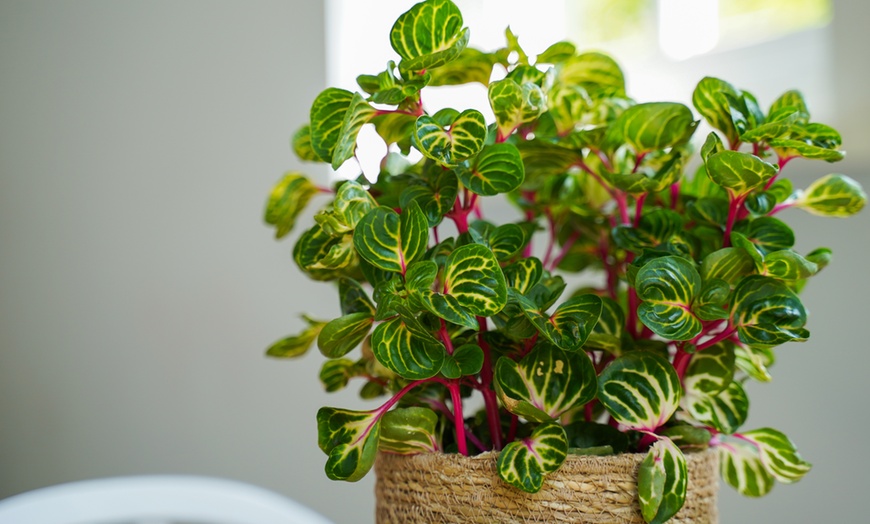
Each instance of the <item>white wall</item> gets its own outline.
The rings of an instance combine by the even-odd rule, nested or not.
[[[324,458],[316,445],[314,414],[320,405],[360,406],[352,392],[326,396],[315,378],[322,359],[316,352],[295,363],[267,360],[261,355],[266,345],[302,326],[295,315],[304,310],[327,317],[338,308],[330,288],[301,279],[290,259],[291,242],[275,243],[260,218],[267,191],[285,169],[298,168],[287,142],[324,83],[323,4],[311,1],[210,2],[8,1],[0,2],[0,497],[54,483],[97,476],[162,472],[202,473],[241,479],[288,494],[339,522],[368,522],[373,508],[371,477],[355,484],[328,482],[322,472]],[[778,486],[767,499],[747,500],[722,487],[722,522],[860,522],[865,514],[863,496],[868,460],[860,451],[870,426],[863,404],[870,393],[865,376],[870,360],[862,328],[867,322],[864,300],[870,293],[862,258],[869,254],[870,211],[845,222],[788,212],[783,216],[801,232],[799,250],[825,245],[834,248],[835,262],[807,288],[805,300],[811,310],[811,342],[782,347],[773,385],[753,387],[750,426],[771,425],[789,433],[816,468],[796,486]],[[866,65],[868,5],[858,0],[838,0],[835,25],[814,39],[831,46],[834,64],[823,71],[803,71],[797,59],[761,87],[733,55],[716,62],[736,84],[761,92],[819,83],[817,75],[832,75],[832,98],[810,103],[833,111],[834,123],[843,128],[850,157],[840,165],[795,163],[788,166],[798,186],[812,174],[841,171],[868,181]]]

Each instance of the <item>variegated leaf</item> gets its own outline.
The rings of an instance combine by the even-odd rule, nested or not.
[[[602,297],[602,307],[601,314],[585,345],[586,350],[595,349],[599,349],[607,351],[616,356],[622,353],[623,338],[625,325],[625,315],[621,306],[614,300],[607,297]]]
[[[319,375],[319,379],[326,392],[333,392],[338,391],[346,387],[350,378],[359,375],[362,370],[355,362],[349,359],[341,358],[327,360],[323,363]]]
[[[306,124],[299,129],[294,134],[291,140],[291,145],[294,152],[299,159],[305,161],[311,161],[318,162],[321,160],[313,149],[311,144],[310,125]]]
[[[731,305],[730,325],[736,327],[741,341],[747,344],[776,345],[792,340],[801,341],[809,338],[809,332],[803,328],[807,318],[806,312],[800,300],[784,283],[769,277],[754,275],[744,278],[735,289]]]
[[[333,202],[333,207],[336,217],[351,230],[355,229],[362,218],[378,205],[372,196],[362,185],[355,181],[348,181],[341,184],[337,189],[335,198]]]
[[[486,136],[486,124],[483,116],[478,110],[468,109],[457,115],[446,124],[449,129],[445,129],[445,124],[434,117],[424,115],[417,118],[414,137],[415,143],[423,155],[434,160],[444,166],[453,167],[461,162],[478,154],[483,147]]]
[[[391,320],[382,323],[377,326],[372,334],[371,343],[373,352],[378,361],[387,368],[406,379],[417,380],[429,378],[436,375],[441,369],[445,356],[445,348],[433,339],[429,340],[423,337],[418,327],[413,325],[413,320],[399,316]]]
[[[701,279],[692,262],[678,256],[665,256],[650,261],[639,270],[635,279],[637,295],[643,301],[638,308],[638,318],[655,333],[669,340],[690,340],[699,334],[703,327],[700,320],[694,313],[691,308],[695,295],[701,291]]]
[[[539,305],[534,299],[512,292],[512,296],[519,304],[526,316],[543,336],[559,348],[571,351],[577,350],[583,346],[601,315],[602,303],[601,298],[593,294],[585,294],[570,299],[559,305],[552,315],[548,316],[545,312],[549,304]]]
[[[512,191],[521,185],[525,177],[525,168],[518,149],[515,145],[508,143],[499,143],[485,146],[477,157],[471,162],[463,163],[456,168],[456,173],[460,181],[471,191],[482,196],[491,196]]]
[[[548,344],[539,344],[518,363],[506,357],[499,358],[496,366],[495,377],[505,406],[513,413],[538,422],[543,422],[555,419],[571,409],[580,407],[595,398],[597,387],[597,380],[594,366],[585,352],[567,352]]]
[[[725,481],[744,496],[759,497],[766,495],[773,488],[775,479],[764,467],[757,448],[750,443],[733,438],[719,436],[716,448],[719,456],[720,468],[720,474]]]
[[[443,216],[451,210],[455,203],[458,192],[458,179],[453,171],[445,170],[430,182],[419,180],[414,181],[403,190],[399,199],[399,203],[402,208],[407,208],[411,202],[416,202],[427,217],[430,228],[440,224]]]
[[[329,358],[335,358],[342,357],[361,343],[369,333],[373,322],[372,311],[363,311],[342,316],[327,323],[320,332],[318,338],[318,346],[322,354]]]
[[[358,481],[372,468],[378,447],[379,429],[379,411],[367,411],[361,412],[328,407],[323,407],[317,413],[318,442],[320,449],[329,456],[325,468],[328,478],[335,480]]]
[[[695,107],[712,127],[723,132],[732,144],[738,139],[739,133],[733,122],[729,98],[736,99],[739,95],[737,89],[727,82],[713,77],[705,77],[698,84],[694,90],[692,100]]]
[[[682,507],[685,501],[688,482],[687,464],[685,457],[678,447],[669,438],[661,437],[653,445],[638,469],[638,496],[644,520],[652,524],[663,524],[676,514]]]
[[[685,392],[684,400],[688,399],[695,395],[714,395],[722,391],[732,382],[735,358],[733,347],[728,344],[717,344],[703,351],[694,354],[685,374],[683,381]]]
[[[468,244],[453,251],[447,258],[444,274],[444,293],[452,296],[466,310],[476,316],[491,316],[499,312],[507,302],[507,289],[503,273],[495,256],[488,247],[478,244]]]
[[[317,96],[312,105],[310,112],[310,133],[311,147],[319,158],[324,162],[331,163],[340,138],[345,116],[355,95],[349,91],[337,88],[328,88]]]
[[[420,71],[435,68],[456,59],[466,47],[470,33],[467,28],[462,29],[463,21],[461,12],[451,0],[426,0],[417,4],[398,18],[391,29],[390,40],[392,47],[402,58],[400,65],[401,71]]]
[[[276,342],[269,347],[266,352],[267,356],[279,358],[293,358],[304,355],[309,349],[312,344],[317,338],[320,332],[326,324],[326,322],[315,320],[309,317],[303,317],[308,326],[299,334],[282,339]]]
[[[791,483],[798,481],[811,469],[811,464],[803,460],[797,451],[795,446],[787,436],[779,431],[771,428],[762,428],[742,433],[742,438],[751,442],[757,447],[761,461],[767,471],[780,482]]]
[[[384,414],[380,423],[379,449],[386,452],[406,455],[428,452],[437,452],[440,447],[438,442],[436,428],[438,421],[438,416],[432,410],[422,407],[396,408]]]
[[[343,315],[355,313],[366,312],[373,316],[375,313],[376,309],[368,295],[359,282],[350,278],[341,278],[339,281],[339,295],[341,311]]]
[[[266,223],[276,227],[275,235],[277,239],[285,236],[293,229],[297,217],[307,204],[313,195],[318,193],[318,188],[303,175],[295,172],[287,172],[273,189],[266,206],[264,219]]]
[[[412,202],[400,215],[391,209],[384,207],[375,208],[360,220],[353,235],[353,244],[359,255],[376,267],[387,271],[404,273],[408,264],[424,254],[428,243],[428,222],[417,204]]]
[[[488,97],[496,119],[499,136],[507,137],[518,127],[524,123],[534,121],[546,108],[546,97],[540,87],[530,82],[519,83],[510,77],[490,84],[488,88]]]
[[[522,294],[526,293],[541,280],[543,273],[543,267],[541,261],[535,257],[523,258],[503,268],[504,275],[506,280],[506,285]]]
[[[863,208],[867,199],[866,193],[858,182],[844,175],[836,174],[829,174],[813,182],[806,190],[799,193],[795,206],[813,214],[824,216],[844,217],[853,215]]]
[[[748,415],[749,399],[745,391],[739,382],[733,380],[723,391],[713,394],[694,391],[690,392],[688,386],[682,404],[697,422],[714,428],[721,433],[728,434],[733,433],[743,425]]]
[[[626,353],[617,358],[600,373],[598,379],[598,399],[617,422],[631,429],[646,431],[654,431],[670,419],[679,405],[682,392],[679,378],[670,362],[661,357],[645,351],[636,351]]]
[[[567,454],[568,445],[564,429],[556,422],[541,425],[528,437],[507,444],[498,457],[497,467],[500,478],[507,483],[524,491],[532,493],[538,492],[541,488],[546,475],[559,469]]]
[[[367,123],[377,114],[377,110],[373,107],[358,93],[354,93],[349,106],[343,117],[342,124],[331,162],[333,169],[337,169],[347,160],[353,157],[356,145],[358,135],[363,126]]]
[[[682,144],[689,140],[697,125],[690,109],[680,103],[662,102],[636,104],[622,113],[612,124],[608,129],[608,138],[612,137],[627,144],[638,154],[664,149]]]
[[[707,160],[706,165],[707,173],[716,184],[726,189],[733,199],[744,196],[753,190],[762,186],[779,172],[775,165],[770,164],[751,154],[735,151],[722,151],[710,156]]]

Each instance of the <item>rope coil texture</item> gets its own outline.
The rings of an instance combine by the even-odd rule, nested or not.
[[[500,480],[496,469],[497,453],[489,452],[468,458],[457,454],[426,453],[417,455],[400,455],[379,453],[375,465],[376,522],[380,524],[493,523],[619,523],[644,524],[637,496],[637,470],[646,454],[626,454],[606,456],[568,456],[560,470],[547,476],[541,491],[532,495],[512,487]],[[718,456],[714,450],[686,453],[689,477],[687,498],[683,508],[668,524],[717,524]]]

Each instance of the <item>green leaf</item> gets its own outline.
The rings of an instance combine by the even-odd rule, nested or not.
[[[360,344],[369,333],[373,322],[372,311],[363,311],[342,316],[327,323],[320,332],[317,342],[321,353],[328,358],[337,358],[343,356]]]
[[[413,320],[401,317],[397,317],[377,325],[372,335],[371,344],[375,356],[380,363],[395,373],[409,380],[419,380],[433,377],[441,370],[446,354],[443,345],[434,341],[422,337],[418,327],[413,325]]]
[[[793,90],[788,90],[773,102],[768,112],[768,116],[767,120],[772,122],[780,119],[782,115],[797,113],[801,115],[801,119],[798,123],[806,124],[809,117],[809,111],[802,95],[799,91]]]
[[[768,348],[754,347],[738,345],[735,348],[735,365],[750,377],[761,382],[769,382],[773,379],[767,368],[774,363],[774,359],[773,351]]]
[[[362,218],[378,205],[369,192],[360,184],[354,181],[348,181],[341,184],[337,189],[335,199],[333,203],[333,208],[336,215],[349,229],[355,229]]]
[[[676,514],[682,507],[685,501],[688,479],[686,459],[678,447],[668,439],[663,437],[655,442],[640,466],[638,472],[638,496],[644,520],[652,524],[663,524]]]
[[[743,433],[742,437],[751,442],[757,447],[761,461],[768,473],[781,482],[786,483],[792,483],[798,481],[811,469],[811,465],[802,459],[797,451],[795,446],[786,435],[772,428],[761,428]]]
[[[683,164],[682,152],[678,151],[671,154],[660,166],[643,167],[634,172],[626,174],[605,174],[606,178],[611,184],[628,193],[635,196],[645,193],[654,193],[662,191],[678,181],[682,174]]]
[[[724,480],[742,495],[752,497],[760,497],[766,495],[773,487],[775,479],[765,470],[756,447],[749,443],[735,438],[719,437],[723,442],[716,447],[718,452],[720,465],[720,474]]]
[[[487,240],[490,247],[493,253],[500,262],[508,261],[520,252],[527,242],[526,231],[518,224],[507,223],[501,225],[494,229]]]
[[[599,319],[588,338],[585,347],[587,351],[591,349],[600,349],[617,356],[621,354],[625,323],[625,315],[620,305],[614,300],[607,297],[602,297],[602,307]]]
[[[344,275],[341,270],[355,267],[358,260],[354,251],[350,235],[333,236],[326,232],[318,223],[302,234],[294,247],[293,256],[299,268],[313,278],[319,280],[330,280]]]
[[[507,302],[507,289],[503,273],[494,254],[485,246],[478,244],[469,244],[460,247],[453,251],[447,259],[443,278],[445,294],[452,295],[461,306],[474,315],[479,316],[491,316],[499,312]]]
[[[584,114],[588,112],[594,103],[587,92],[579,86],[559,83],[551,88],[547,95],[547,106],[549,110],[549,114],[553,119],[558,135],[562,136],[574,130],[578,123],[582,122]]]
[[[791,250],[781,250],[767,254],[764,258],[763,268],[760,273],[769,276],[782,280],[789,281],[803,280],[817,273],[819,269],[817,265]]]
[[[432,116],[424,115],[417,118],[415,126],[414,137],[415,143],[423,155],[434,160],[447,167],[452,167],[469,158],[479,153],[483,147],[486,136],[486,124],[483,116],[478,110],[468,109],[443,123],[438,121],[438,115]]]
[[[354,94],[346,90],[335,88],[328,88],[319,94],[313,102],[310,112],[310,134],[311,146],[315,153],[322,161],[331,163],[341,135],[345,116],[354,98]]]
[[[457,58],[446,64],[431,70],[430,86],[457,85],[476,82],[484,85],[488,85],[496,59],[494,55],[482,52],[476,49],[466,47]]]
[[[709,176],[716,184],[726,189],[733,198],[742,197],[756,188],[760,187],[777,174],[778,168],[772,164],[768,163],[753,155],[736,151],[724,151],[711,155],[707,160],[706,165]]]
[[[604,54],[595,52],[588,52],[568,58],[560,64],[557,70],[558,82],[569,85],[576,85],[584,89],[593,96],[625,96],[625,81],[624,76],[618,64],[610,57]]]
[[[729,384],[725,390],[714,394],[693,394],[684,404],[693,418],[702,424],[713,427],[721,433],[730,434],[737,430],[745,422],[748,415],[749,401],[747,394],[739,382],[734,381]],[[690,397],[687,386],[686,398]]]
[[[809,144],[802,140],[784,139],[776,139],[769,142],[777,154],[782,158],[787,158],[800,157],[810,159],[824,160],[828,162],[834,162],[842,160],[845,156],[845,152],[834,149],[822,147],[813,144]]]
[[[358,481],[372,468],[378,447],[379,431],[379,415],[377,411],[361,412],[328,407],[322,407],[317,414],[318,442],[320,449],[329,456],[325,468],[328,478],[335,480]]]
[[[512,412],[537,422],[545,422],[559,417],[564,413],[574,408],[578,408],[595,398],[597,387],[595,368],[585,352],[567,352],[547,344],[539,344],[518,363],[505,356],[499,359],[495,369],[495,377],[506,408]]]
[[[795,206],[816,215],[842,217],[851,216],[863,208],[867,199],[866,193],[858,182],[844,175],[836,174],[829,174],[815,181],[804,191],[799,193]]]
[[[627,451],[629,446],[629,440],[627,434],[610,425],[592,422],[576,421],[564,426],[570,448],[576,448],[585,449],[607,447],[611,449],[610,454],[617,453],[623,453]]]
[[[701,279],[693,264],[684,258],[673,256],[668,256],[655,259],[643,266],[637,274],[635,281],[638,297],[643,301],[638,308],[638,318],[656,334],[670,340],[690,340],[699,334],[703,328],[701,322],[690,309],[695,295],[701,291]]]
[[[664,149],[684,144],[689,140],[697,125],[690,109],[682,104],[666,102],[636,104],[623,112],[613,123],[608,130],[608,136],[617,136],[634,150],[635,154],[643,154],[652,151]]]
[[[714,395],[724,390],[732,382],[735,359],[733,348],[724,344],[718,344],[703,351],[694,354],[683,379],[684,393],[684,401],[689,400],[698,395]]]
[[[331,162],[333,169],[337,169],[347,160],[353,157],[356,145],[357,137],[363,125],[369,122],[376,115],[377,110],[366,102],[364,98],[358,93],[355,93],[347,110],[344,115],[338,139]]]
[[[481,371],[484,361],[484,354],[482,349],[476,344],[465,344],[455,349],[452,355],[448,354],[445,359],[441,372],[446,378],[452,379],[456,379],[463,376],[475,375]]]
[[[426,216],[430,228],[440,224],[443,216],[451,210],[456,200],[458,192],[458,181],[454,171],[444,170],[435,179],[429,182],[421,180],[415,180],[402,191],[399,201],[402,208],[407,208],[411,202],[416,202]]]
[[[401,71],[420,71],[435,68],[456,59],[468,44],[469,32],[467,28],[462,29],[463,21],[461,12],[451,0],[426,0],[415,5],[399,17],[392,27],[390,35],[391,46],[402,58],[400,65]]]
[[[547,423],[539,426],[529,437],[507,444],[499,455],[497,465],[499,476],[510,485],[530,493],[538,492],[542,486],[545,475],[558,470],[566,457],[568,447],[564,429],[557,423]]]
[[[638,253],[645,249],[652,249],[666,243],[683,229],[684,221],[680,214],[668,209],[658,208],[644,214],[637,226],[623,225],[617,226],[612,231],[614,241],[618,247]]]
[[[490,196],[511,191],[520,186],[525,176],[524,166],[518,148],[512,144],[506,143],[500,143],[484,147],[472,164],[464,163],[456,168],[456,173],[460,181],[471,191],[482,196]]]
[[[744,227],[737,229],[751,242],[756,245],[761,253],[766,254],[773,252],[790,248],[794,245],[795,239],[794,233],[790,227],[783,222],[773,217],[760,217],[751,221]]]
[[[557,64],[571,58],[576,52],[576,48],[573,43],[566,41],[560,41],[551,45],[543,52],[536,57],[535,63],[538,64],[544,63]]]
[[[711,126],[723,132],[731,144],[736,143],[739,134],[732,119],[731,105],[728,98],[735,99],[739,97],[738,90],[725,81],[711,77],[705,77],[699,83],[693,93],[692,101],[694,106]]]
[[[299,129],[294,134],[291,140],[291,145],[294,152],[299,159],[305,161],[310,161],[319,162],[321,160],[313,149],[311,144],[310,125],[306,124]]]
[[[740,137],[741,141],[749,143],[755,143],[777,138],[786,134],[791,130],[793,125],[800,122],[804,116],[797,111],[790,114],[780,114],[775,116],[782,117],[766,123],[744,133]]]
[[[661,357],[645,351],[636,351],[626,353],[616,359],[599,374],[598,397],[602,404],[617,422],[631,429],[643,431],[654,431],[670,419],[679,405],[682,389],[679,378],[670,362]]]
[[[799,298],[783,283],[775,279],[764,276],[753,275],[744,278],[735,289],[730,311],[730,325],[736,327],[741,341],[748,344],[776,345],[793,340],[801,341],[809,338],[809,332],[803,327],[806,322],[806,312]]]
[[[326,322],[318,321],[307,317],[303,317],[308,325],[301,333],[280,340],[271,345],[266,352],[267,356],[279,358],[294,358],[304,355],[309,349],[312,344],[317,338],[321,330],[326,324]]]
[[[341,311],[343,315],[365,312],[374,315],[375,311],[375,307],[368,296],[367,292],[363,288],[360,283],[355,280],[348,278],[341,278],[339,281],[339,294]]]
[[[379,449],[386,452],[406,455],[427,452],[437,452],[439,448],[436,430],[439,416],[431,410],[423,407],[396,408],[384,414],[380,423]]]
[[[712,433],[706,429],[685,424],[681,424],[667,427],[660,431],[661,435],[667,437],[678,446],[687,447],[707,447],[712,439]]]
[[[357,364],[351,360],[342,358],[326,360],[322,366],[319,374],[319,378],[326,392],[333,392],[338,391],[346,387],[350,378],[359,375]]]
[[[516,128],[525,123],[534,121],[546,108],[546,98],[541,88],[531,82],[519,83],[510,78],[506,78],[490,84],[488,88],[488,98],[496,118],[498,131],[501,137],[508,137]]]
[[[318,193],[317,187],[308,180],[305,176],[295,172],[287,172],[278,184],[273,188],[266,206],[264,219],[266,223],[276,227],[275,236],[280,239],[288,234],[295,225],[296,218],[305,207],[313,195]]]
[[[360,256],[376,267],[387,271],[404,273],[408,264],[424,254],[429,240],[428,221],[418,205],[412,202],[400,215],[391,209],[384,207],[375,208],[363,217],[359,222],[353,236],[353,245]]]
[[[515,290],[522,294],[526,293],[541,280],[543,273],[543,267],[541,261],[535,257],[530,257],[521,259],[503,268],[503,272],[505,277],[507,287]]]
[[[545,312],[549,305],[543,307],[530,298],[512,292],[513,299],[518,301],[526,316],[543,336],[558,347],[565,350],[572,351],[577,350],[583,346],[601,315],[602,303],[601,298],[592,294],[586,294],[571,298],[559,305],[552,315],[548,317]]]

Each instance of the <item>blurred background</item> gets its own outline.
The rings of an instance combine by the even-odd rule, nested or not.
[[[261,216],[267,193],[285,170],[300,169],[325,181],[336,174],[296,162],[289,148],[290,135],[306,121],[311,101],[327,84],[350,88],[356,74],[379,72],[393,55],[388,42],[389,26],[413,1],[296,0],[235,2],[153,0],[148,2],[0,0],[0,498],[56,483],[96,477],[150,473],[185,473],[221,476],[253,483],[290,496],[340,523],[373,521],[373,476],[354,484],[330,482],[323,473],[325,458],[316,445],[315,412],[322,405],[363,408],[354,390],[325,395],[316,376],[323,359],[316,350],[297,361],[268,360],[264,348],[301,328],[300,313],[329,318],[339,310],[332,288],[303,279],[290,258],[293,239],[275,243]],[[629,91],[639,102],[660,99],[689,102],[694,84],[704,75],[718,76],[755,93],[764,108],[785,89],[802,89],[815,119],[840,129],[849,156],[840,164],[794,161],[785,170],[799,188],[829,171],[846,173],[870,187],[870,99],[867,95],[870,4],[862,0],[601,0],[458,0],[476,47],[491,49],[502,45],[504,27],[510,24],[531,55],[561,37],[611,52],[625,67]],[[789,434],[815,469],[796,486],[779,485],[763,500],[745,499],[723,485],[720,500],[722,522],[860,522],[866,520],[865,487],[869,461],[863,447],[870,425],[864,406],[870,394],[868,341],[863,332],[870,288],[863,269],[870,250],[870,211],[848,220],[826,219],[788,210],[781,216],[798,231],[798,252],[825,246],[834,249],[834,262],[804,290],[813,338],[807,343],[782,346],[771,384],[750,386],[752,405],[746,428],[772,426]],[[480,104],[483,89],[436,93],[430,103]],[[486,203],[488,213],[509,218],[514,213],[501,202]]]

